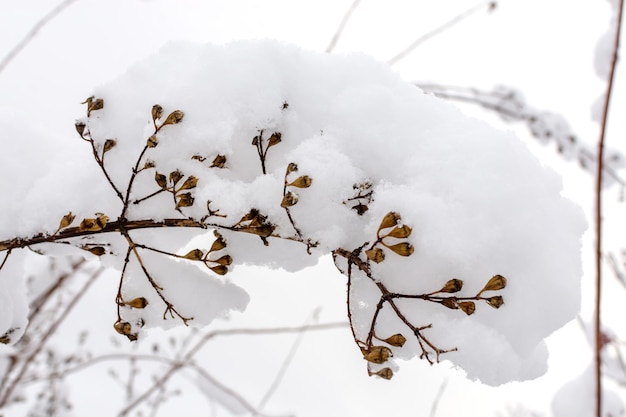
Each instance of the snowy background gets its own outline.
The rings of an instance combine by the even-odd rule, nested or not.
[[[88,147],[78,139],[72,123],[85,113],[81,101],[93,93],[121,92],[118,108],[133,108],[135,118],[147,117],[154,100],[141,96],[145,109],[133,107],[131,87],[146,79],[139,69],[112,87],[110,83],[136,62],[159,51],[169,40],[224,43],[239,39],[272,38],[323,53],[350,3],[236,2],[147,1],[101,2],[79,0],[62,13],[0,74],[0,124],[2,128],[2,174],[7,179],[4,206],[1,238],[11,237],[10,229],[26,234],[41,227],[54,232],[60,217],[75,206],[72,184],[80,184],[80,202],[107,201],[90,182],[92,166]],[[493,388],[469,380],[448,362],[433,367],[416,360],[401,363],[401,371],[389,382],[366,377],[363,362],[346,328],[313,332],[304,335],[236,336],[212,339],[196,359],[217,379],[269,415],[429,415],[440,387],[446,387],[436,412],[439,416],[471,411],[473,415],[511,414],[517,403],[548,413],[552,392],[584,371],[591,357],[583,335],[574,323],[549,339],[551,353],[547,375],[534,381]],[[427,42],[392,68],[406,81],[471,86],[488,90],[500,83],[517,87],[534,106],[562,113],[583,143],[594,144],[598,127],[591,119],[591,108],[604,86],[594,73],[595,44],[605,31],[610,14],[609,3],[576,2],[503,2],[491,13],[483,11]],[[295,273],[239,266],[227,277],[251,295],[246,311],[213,325],[220,328],[297,326],[305,323],[345,321],[345,281],[326,256],[317,265]],[[431,4],[371,1],[360,4],[335,50],[338,55],[358,51],[385,62],[420,35],[439,26],[468,7],[464,2],[449,1],[434,9]],[[51,343],[59,352],[90,352],[97,355],[128,348],[112,330],[117,274],[108,272],[96,281]],[[113,415],[126,405],[124,388],[117,381],[130,372],[128,361],[116,361],[70,375],[68,389],[75,415],[83,415],[107,391],[106,401],[97,403],[100,415]],[[165,403],[161,414],[224,415],[245,413],[213,385],[185,371],[168,388],[182,391]],[[1,51],[8,51],[51,6],[43,1],[7,5],[0,16]],[[564,175],[565,194],[590,212],[592,179],[574,163],[563,163],[553,150],[529,140],[527,145]],[[170,349],[173,356],[191,331],[180,329],[168,333],[152,331],[141,345],[131,350]],[[563,255],[547,255],[535,268],[543,271],[547,263],[564,264],[563,257],[572,256],[567,268],[579,269],[576,248],[565,249],[543,242]],[[269,401],[264,398],[286,357],[292,360]],[[191,46],[185,52],[169,53],[179,65],[203,53]],[[352,75],[371,74],[363,68],[378,67],[365,58],[346,58],[346,62],[365,61]],[[583,282],[583,312],[588,319],[591,286]],[[164,369],[141,364],[138,378],[150,378],[151,373]],[[148,80],[163,76],[156,65],[147,65],[154,74]],[[29,215],[21,217],[15,207],[18,200]],[[96,381],[110,388],[84,390]],[[620,132],[619,120],[615,117],[610,132]],[[87,341],[78,347],[78,338],[88,329]],[[580,233],[584,226],[576,221],[571,233]],[[613,105],[619,110],[622,96],[618,95]],[[485,115],[492,124],[500,124],[496,117]],[[298,347],[292,359],[289,352],[295,342]],[[571,305],[563,317],[574,317]],[[502,179],[492,184],[506,189]],[[253,55],[252,47],[239,55]],[[467,180],[459,172],[450,177]],[[274,91],[277,101],[287,99]],[[168,99],[167,92],[155,99]],[[578,292],[576,281],[570,291]],[[527,137],[522,127],[516,132]],[[270,60],[261,55],[256,61]]]

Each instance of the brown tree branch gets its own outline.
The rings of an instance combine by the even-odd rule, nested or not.
[[[595,384],[596,404],[595,413],[596,417],[602,417],[602,359],[601,355],[604,344],[601,326],[602,322],[601,312],[602,292],[601,288],[602,284],[602,199],[603,165],[605,141],[610,105],[611,95],[612,95],[619,50],[624,0],[620,0],[616,17],[617,20],[612,57],[608,79],[607,87],[604,99],[601,125],[598,142],[596,182],[595,187],[595,235],[596,239],[595,256],[596,282],[595,307],[595,319],[594,324],[595,332]]]

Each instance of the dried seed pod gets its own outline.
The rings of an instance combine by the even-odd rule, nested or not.
[[[390,345],[397,347],[401,347],[405,344],[406,340],[406,339],[403,335],[398,333],[391,336],[383,340]]]
[[[292,186],[300,188],[306,188],[310,187],[312,183],[312,179],[308,176],[304,175],[299,177],[295,180],[292,182],[288,184],[288,186]]]
[[[156,183],[163,189],[166,189],[167,187],[167,179],[165,175],[163,174],[158,173],[158,172],[159,171],[155,172],[155,179]]]
[[[204,254],[202,250],[198,249],[193,249],[183,256],[183,258],[195,261],[200,260],[203,258]]]
[[[456,298],[446,298],[444,299],[440,300],[441,304],[450,309],[458,309],[459,307],[458,302]]]
[[[274,132],[268,139],[268,148],[277,144],[281,142],[282,141],[281,136],[282,138],[282,134],[279,132]]]
[[[163,113],[163,109],[161,105],[155,104],[152,108],[151,113],[153,121],[155,121],[161,118]]]
[[[226,266],[231,265],[233,261],[231,256],[227,255],[224,255],[216,260],[212,261],[221,265]]]
[[[97,224],[100,228],[101,229],[105,228],[106,225],[109,219],[109,217],[102,213],[95,213],[97,217],[95,219]]]
[[[170,183],[171,181],[174,185],[178,182],[184,177],[183,173],[179,170],[178,169],[176,170],[171,172],[169,175]]]
[[[254,137],[253,138],[251,144],[254,146],[258,146],[260,138],[260,136],[256,136]]]
[[[222,235],[215,231],[216,240],[213,243],[210,249],[209,248],[209,253],[213,252],[218,251],[226,247],[227,245]]]
[[[80,231],[98,231],[104,229],[102,228],[106,225],[106,221],[102,226],[102,221],[98,221],[98,219],[94,218],[86,218],[81,221],[81,222],[78,229]]]
[[[81,222],[78,228],[79,231],[95,231],[99,230],[99,228],[94,218],[86,218],[81,221]]]
[[[114,329],[120,334],[124,335],[128,335],[132,331],[132,327],[130,323],[128,322],[121,321],[117,321],[114,325]]]
[[[156,135],[151,135],[147,140],[146,146],[149,148],[153,148],[157,146],[158,144],[158,139]]]
[[[463,285],[463,281],[458,279],[451,279],[445,284],[439,292],[448,293],[454,293],[458,292],[462,289]]]
[[[142,309],[146,307],[148,303],[147,299],[143,297],[138,297],[126,303],[127,306],[138,309]]]
[[[189,207],[193,205],[195,199],[194,198],[191,194],[192,193],[187,192],[182,194],[177,195],[178,201],[176,205],[176,208],[185,207]]]
[[[364,359],[370,362],[378,364],[383,363],[389,359],[392,355],[391,351],[388,347],[382,346],[374,346],[369,349],[364,356]]]
[[[183,120],[184,114],[181,110],[176,110],[171,113],[168,116],[161,126],[163,126],[171,124],[175,124],[179,123]]]
[[[183,183],[179,190],[194,189],[197,185],[198,179],[194,176],[189,176]]]
[[[489,298],[488,297],[487,301],[490,306],[497,309],[501,307],[504,303],[503,297],[501,296],[494,296]]]
[[[258,210],[253,208],[247,213],[239,220],[238,224],[240,224],[244,222],[249,221],[256,218],[259,214]]]
[[[388,212],[384,217],[380,224],[379,229],[378,227],[378,232],[380,232],[380,230],[395,226],[396,226],[398,222],[401,218],[399,214],[395,212]]]
[[[241,227],[237,229],[239,231],[256,235],[266,238],[271,236],[275,229],[274,225],[267,223],[265,223],[258,226],[253,226]]]
[[[202,155],[194,155],[190,158],[193,160],[196,160],[200,162],[204,162],[206,159],[207,158],[200,156]]]
[[[376,263],[378,263],[382,262],[385,258],[384,251],[380,248],[374,248],[365,251],[366,256],[372,261]]]
[[[281,203],[281,207],[285,208],[293,206],[297,204],[298,200],[297,196],[291,192],[287,192],[284,196]]]
[[[374,372],[369,372],[370,377],[371,376],[377,376],[387,380],[390,380],[393,376],[393,371],[389,368],[383,368],[378,371]]]
[[[228,268],[226,266],[222,265],[216,265],[218,266],[209,267],[213,272],[219,275],[224,275],[228,272]]]
[[[97,110],[101,109],[104,107],[104,103],[103,99],[99,98],[94,98],[96,97],[92,96],[88,98],[81,104],[87,104],[87,114],[89,118],[91,112]]]
[[[287,169],[287,174],[294,172],[295,172],[299,169],[298,168],[297,164],[293,163],[289,163]]]
[[[156,166],[154,161],[150,160],[149,160],[145,162],[143,168],[141,169],[145,169],[154,168]]]
[[[386,235],[388,236],[398,238],[405,238],[409,237],[412,231],[412,229],[408,226],[405,225],[401,226],[395,227]]]
[[[84,247],[80,247],[96,256],[103,256],[105,253],[106,255],[106,249],[103,247],[101,246],[89,247],[82,246]]]
[[[103,154],[107,152],[117,145],[117,141],[114,139],[107,139],[104,144],[103,149]]]
[[[82,139],[84,136],[84,132],[86,128],[86,124],[85,123],[81,121],[77,121],[75,124],[75,128],[78,133]]]
[[[467,315],[472,315],[475,311],[475,303],[470,301],[464,301],[458,303],[460,309]]]
[[[350,208],[356,210],[357,214],[361,216],[368,210],[368,206],[361,203],[360,203]]]
[[[67,227],[71,225],[75,218],[75,214],[74,216],[71,211],[69,213],[64,216],[63,217],[60,222],[59,226],[59,230]]]
[[[227,160],[226,156],[222,155],[217,155],[214,159],[210,167],[215,168],[224,168],[225,164]]]
[[[507,281],[505,277],[501,275],[496,275],[491,278],[480,292],[481,293],[487,291],[494,291],[503,289],[506,287]]]
[[[401,243],[389,246],[386,245],[389,249],[402,256],[410,256],[414,251],[414,247],[410,244],[406,242],[402,242],[404,243]]]

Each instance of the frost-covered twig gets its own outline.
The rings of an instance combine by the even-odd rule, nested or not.
[[[522,122],[526,124],[531,134],[542,144],[554,143],[558,153],[568,160],[575,159],[583,170],[591,174],[595,175],[597,155],[594,149],[580,140],[564,117],[552,112],[537,109],[528,105],[521,93],[510,87],[499,86],[490,91],[483,90],[471,87],[464,87],[425,83],[416,83],[420,88],[443,99],[478,105],[487,110],[495,112],[506,122]],[[622,187],[626,186],[626,180],[621,177],[618,171],[626,167],[626,156],[616,150],[606,150],[603,162],[603,185],[607,186],[613,183],[617,183]]]
[[[478,4],[461,13],[442,25],[427,33],[422,35],[402,51],[398,53],[387,61],[388,65],[393,65],[410,54],[412,52],[421,44],[447,30],[478,11],[486,7],[488,11],[493,11],[497,6],[497,1],[487,1]]]
[[[595,202],[595,239],[596,243],[595,250],[596,289],[595,300],[595,367],[596,417],[602,417],[602,352],[603,346],[601,309],[602,293],[601,289],[602,279],[602,197],[604,153],[606,133],[610,106],[611,95],[612,95],[619,50],[624,0],[619,0],[618,8],[616,16],[617,22],[614,37],[614,43],[608,80],[603,106],[599,138],[597,144],[598,148],[597,152],[598,158],[596,175]]]
[[[412,230],[408,225],[400,224],[401,218],[398,213],[390,212],[383,219],[377,231],[377,238],[371,245],[368,241],[352,252],[339,248],[332,252],[338,270],[343,271],[337,263],[337,258],[343,258],[347,261],[348,289],[348,315],[354,339],[368,364],[367,369],[369,375],[376,375],[385,379],[393,378],[393,371],[389,367],[373,370],[372,365],[380,365],[388,361],[393,355],[392,348],[402,347],[406,341],[406,337],[400,333],[385,337],[378,337],[377,328],[379,316],[385,305],[389,305],[397,317],[414,335],[421,349],[420,358],[427,360],[431,364],[440,361],[440,355],[457,350],[456,348],[444,349],[438,347],[424,335],[424,331],[431,328],[432,324],[416,326],[394,300],[403,299],[421,300],[439,304],[449,309],[459,309],[467,315],[472,315],[476,307],[474,301],[484,301],[493,308],[500,308],[504,303],[503,296],[482,297],[483,292],[503,290],[506,286],[507,279],[500,275],[494,275],[476,295],[461,297],[455,295],[463,289],[463,281],[456,279],[449,280],[438,290],[424,294],[405,294],[390,291],[380,279],[374,276],[371,262],[378,264],[386,259],[384,248],[402,256],[412,256],[414,249],[407,241],[401,242],[412,234]],[[364,339],[358,335],[352,319],[350,296],[351,290],[353,265],[367,277],[380,291],[380,297],[372,315],[368,331]],[[375,341],[381,341],[386,345],[374,344]],[[431,359],[431,354],[435,354],[435,360]],[[361,258],[364,253],[365,259]]]

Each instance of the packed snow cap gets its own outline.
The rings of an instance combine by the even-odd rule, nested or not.
[[[560,195],[561,183],[556,174],[543,166],[516,137],[464,116],[455,108],[403,81],[387,67],[365,56],[318,54],[267,40],[221,46],[173,43],[93,94],[104,102],[82,121],[100,153],[106,149],[105,167],[112,182],[125,192],[135,166],[142,168],[134,180],[127,220],[191,219],[207,224],[207,230],[195,228],[189,233],[155,229],[130,232],[141,243],[189,258],[173,260],[157,252],[143,251],[147,268],[183,316],[195,316],[189,324],[204,324],[224,310],[245,308],[246,294],[214,271],[183,265],[209,253],[215,229],[227,247],[218,246],[211,260],[228,253],[228,268],[241,264],[265,265],[294,271],[316,263],[319,256],[334,253],[339,268],[350,277],[350,307],[355,338],[372,371],[382,376],[387,357],[416,360],[425,353],[435,363],[438,350],[454,350],[439,356],[464,369],[468,376],[493,385],[540,376],[545,371],[547,355],[543,339],[577,315],[580,295],[580,238],[586,226],[581,210]],[[126,317],[139,314],[148,327],[183,323],[169,317],[163,321],[164,304],[154,293],[139,263],[130,264],[124,284],[125,298],[147,297],[149,308],[125,312]],[[99,170],[92,171],[102,188],[86,201],[68,208],[80,217],[99,212],[115,219],[123,208]],[[207,235],[207,244],[194,254],[182,249],[196,235]],[[118,268],[127,253],[124,241],[111,241]],[[380,341],[401,333],[406,343]],[[395,295],[423,295],[382,299],[383,289]],[[200,286],[211,294],[208,298],[198,295]],[[172,122],[155,132],[170,116]]]

